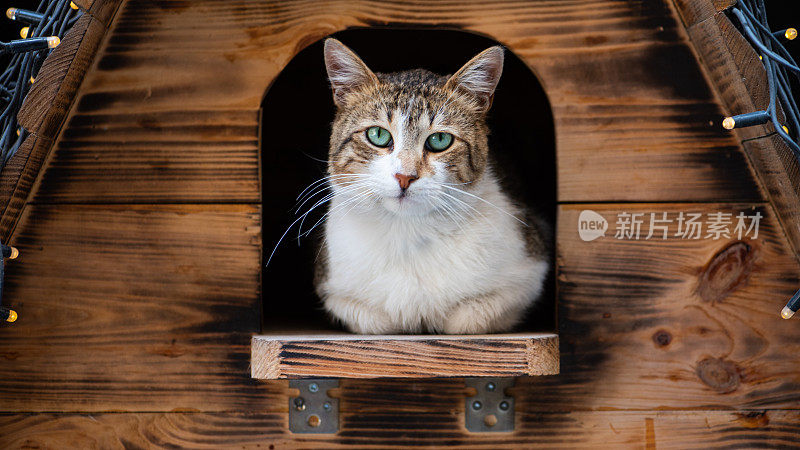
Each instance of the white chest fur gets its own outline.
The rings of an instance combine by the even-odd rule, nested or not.
[[[397,332],[443,331],[448,316],[460,303],[478,298],[494,297],[504,305],[487,305],[499,308],[519,307],[531,302],[537,297],[548,268],[546,261],[534,259],[527,253],[519,222],[507,213],[516,211],[497,187],[490,186],[481,196],[495,206],[473,199],[469,202],[475,210],[463,214],[465,220],[459,223],[436,214],[423,217],[394,217],[386,212],[337,208],[334,200],[325,231],[328,260],[328,274],[320,290],[329,310],[347,323],[376,320],[365,311],[359,311],[355,308],[335,308],[336,301],[356,302],[370,310],[379,311],[383,321],[390,321],[389,329]]]

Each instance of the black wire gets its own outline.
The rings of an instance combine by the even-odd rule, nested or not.
[[[800,144],[797,139],[800,135],[800,112],[789,82],[789,73],[792,73],[800,82],[800,68],[783,45],[780,39],[775,36],[768,24],[766,10],[763,0],[740,0],[731,10],[741,26],[743,34],[761,56],[767,77],[769,94],[769,104],[766,110],[777,133],[800,161]],[[782,112],[789,127],[788,133],[783,129],[778,112]]]
[[[46,57],[52,49],[48,49],[29,53],[12,55],[9,63],[0,76],[0,124],[0,170],[16,152],[29,133],[20,127],[17,120],[17,114],[31,86],[30,79],[36,77]],[[36,12],[43,14],[43,19],[29,30],[29,37],[57,36],[61,40],[80,15],[81,11],[73,10],[70,6],[70,0],[41,0],[38,6]]]
[[[36,77],[50,49],[31,52],[11,55],[9,64],[0,75],[0,125],[0,170],[15,153],[28,135],[27,131],[21,128],[17,120],[17,114],[31,86],[31,78]],[[35,26],[29,28],[29,38],[49,36],[56,36],[61,40],[80,15],[80,11],[73,10],[70,6],[70,0],[42,0],[35,11],[43,14],[43,19]],[[5,321],[12,310],[2,306],[2,297],[4,270],[4,256],[8,256],[10,248],[0,244],[1,251],[0,256],[0,322]]]

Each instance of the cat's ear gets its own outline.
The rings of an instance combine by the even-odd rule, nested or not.
[[[491,106],[495,90],[502,73],[504,60],[504,49],[500,46],[494,46],[483,51],[474,57],[467,63],[447,81],[445,88],[453,90],[461,88],[473,94],[479,99],[481,107],[486,111]]]
[[[355,53],[336,39],[330,38],[324,42],[324,58],[328,76],[333,90],[334,102],[338,105],[342,104],[345,96],[349,93],[371,84],[377,84],[378,78]]]

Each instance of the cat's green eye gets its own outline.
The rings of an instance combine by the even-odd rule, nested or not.
[[[436,152],[440,152],[445,150],[450,147],[453,141],[453,135],[449,133],[443,132],[432,133],[427,139],[426,142],[426,148],[430,151]]]
[[[366,132],[367,139],[374,145],[380,147],[388,147],[392,142],[392,138],[391,133],[387,130],[381,127],[374,126],[367,129]]]

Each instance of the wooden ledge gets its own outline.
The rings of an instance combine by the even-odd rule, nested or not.
[[[258,335],[253,337],[251,351],[251,377],[258,379],[312,378],[334,377],[339,378],[368,378],[497,377],[551,375],[559,373],[559,347],[557,334],[527,333],[484,335],[358,335],[343,333],[330,334]]]

